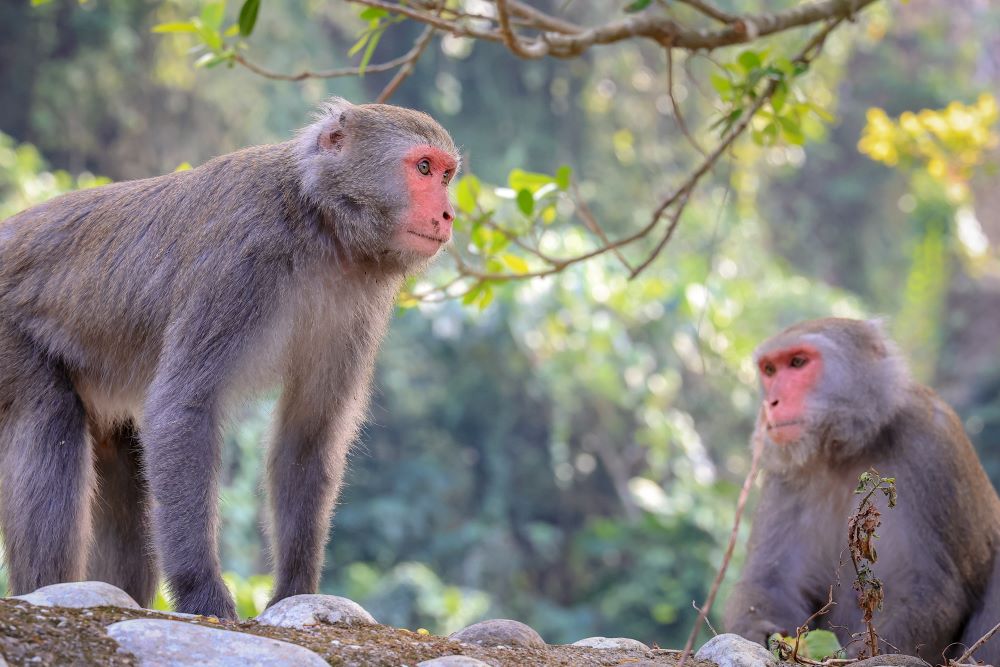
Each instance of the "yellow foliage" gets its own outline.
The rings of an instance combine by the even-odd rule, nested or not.
[[[881,108],[870,108],[865,116],[867,121],[857,148],[874,160],[892,167],[901,164],[926,169],[928,174],[943,184],[951,197],[957,200],[965,198],[968,193],[966,184],[975,168],[983,162],[986,153],[1000,144],[1000,137],[993,128],[998,119],[998,105],[994,95],[983,93],[972,106],[953,101],[943,110],[923,109],[916,113],[906,111],[894,121]]]

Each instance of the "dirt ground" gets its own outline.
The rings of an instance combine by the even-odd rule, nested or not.
[[[324,625],[301,630],[263,626],[251,621],[236,624],[198,619],[190,622],[265,636],[305,646],[320,655],[331,665],[387,667],[412,666],[430,658],[454,654],[472,656],[497,667],[561,666],[572,667],[627,666],[631,667],[672,666],[678,662],[679,652],[656,649],[645,652],[638,650],[599,649],[554,645],[541,649],[513,647],[486,648],[462,644],[444,638],[383,626]],[[118,621],[139,618],[172,618],[150,611],[103,607],[87,609],[40,607],[16,600],[0,600],[0,650],[10,666],[58,665],[63,666],[91,665],[116,666],[138,665],[135,656],[119,651],[116,642],[105,634],[104,627]],[[713,663],[689,660],[685,663],[694,667],[714,667]]]

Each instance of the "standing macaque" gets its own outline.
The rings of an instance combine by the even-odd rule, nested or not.
[[[860,500],[854,493],[860,474],[871,468],[896,479],[899,505],[888,511],[883,494],[876,494],[882,517],[874,573],[884,583],[884,604],[873,620],[886,649],[921,656],[934,664],[972,644],[1000,619],[1000,502],[955,414],[933,391],[912,381],[897,349],[875,322],[831,318],[799,323],[762,344],[754,354],[763,390],[763,404],[757,427],[764,430],[764,486],[752,526],[747,563],[726,607],[726,629],[761,643],[773,632],[791,634],[827,601],[829,587],[834,584],[835,607],[817,623],[836,632],[843,646],[864,627],[851,584],[854,574],[847,546],[847,521]],[[975,658],[1000,665],[1000,642],[994,641],[977,650]]]
[[[450,239],[454,213],[447,190],[461,159],[449,134],[426,114],[387,105],[355,105],[334,97],[293,140],[226,154],[192,170],[70,193],[0,222],[0,516],[10,583],[15,595],[52,583],[94,578],[120,586],[145,606],[152,600],[157,579],[157,555],[178,610],[233,619],[236,607],[222,580],[216,541],[221,432],[229,405],[272,385],[282,386],[268,457],[269,526],[276,576],[275,600],[317,590],[332,509],[342,480],[347,452],[365,416],[376,353],[404,277],[422,268]]]

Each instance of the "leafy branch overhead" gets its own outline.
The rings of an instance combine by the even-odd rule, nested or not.
[[[674,235],[692,196],[739,139],[746,134],[758,146],[805,143],[805,125],[832,120],[825,108],[808,98],[800,86],[831,32],[876,0],[821,0],[767,13],[734,15],[705,0],[679,0],[673,4],[637,0],[622,7],[621,13],[604,23],[586,24],[574,18],[575,5],[551,14],[519,0],[494,0],[473,5],[435,0],[353,0],[363,26],[346,55],[357,60],[355,67],[280,73],[251,60],[248,39],[267,8],[260,0],[244,0],[235,21],[227,25],[225,2],[216,0],[204,4],[199,16],[154,27],[159,33],[184,33],[195,38],[198,67],[241,66],[261,76],[285,81],[394,73],[377,99],[385,102],[407,78],[435,35],[502,44],[511,54],[521,59],[576,58],[595,48],[631,41],[650,44],[666,53],[664,71],[673,119],[680,133],[696,152],[696,160],[660,200],[647,203],[652,212],[646,222],[599,221],[585,198],[566,165],[551,175],[513,169],[505,186],[487,185],[470,174],[459,180],[455,190],[460,216],[448,275],[439,269],[431,283],[409,286],[401,301],[405,304],[454,298],[485,308],[493,298],[494,287],[507,282],[554,275],[599,256],[611,257],[631,279],[639,275],[661,254]],[[674,60],[685,58],[684,73],[697,90],[714,90],[715,114],[694,127],[685,119],[676,91]],[[387,32],[406,20],[425,26],[405,54],[380,62],[375,58]],[[755,46],[763,37],[812,29],[795,52],[770,43],[766,49]],[[695,73],[686,63],[697,56],[712,64],[713,73]],[[714,51],[741,44],[739,51],[716,58]],[[707,77],[711,86],[702,86],[698,79]]]

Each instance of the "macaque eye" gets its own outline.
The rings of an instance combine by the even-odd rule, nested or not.
[[[430,167],[430,162],[426,158],[419,161],[416,166],[419,172],[423,175],[429,175],[431,170]]]
[[[768,362],[762,366],[762,373],[766,376],[770,377],[774,375],[776,371],[776,367],[772,363]]]
[[[790,364],[791,367],[796,369],[801,368],[808,363],[808,359],[805,357],[800,355],[796,355],[791,359]]]
[[[450,170],[446,170],[443,174],[443,180],[446,185],[449,181],[451,176],[451,172]]]

